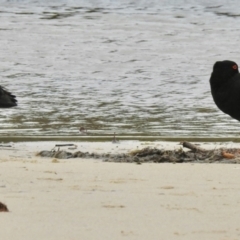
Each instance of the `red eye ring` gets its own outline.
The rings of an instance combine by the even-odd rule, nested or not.
[[[238,69],[238,66],[236,64],[231,67],[235,70]]]

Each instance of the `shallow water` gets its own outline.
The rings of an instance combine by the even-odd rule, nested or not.
[[[210,93],[209,78],[215,61],[229,59],[240,62],[238,45],[240,41],[240,2],[236,0],[230,1],[139,1],[123,0],[113,1],[109,0],[53,1],[0,1],[0,48],[1,84],[17,95],[19,105],[16,109],[1,109],[1,135],[56,135],[77,136],[79,127],[83,126],[93,135],[117,134],[128,135],[184,136],[213,137],[239,136],[240,130],[239,122],[220,112],[214,104]]]

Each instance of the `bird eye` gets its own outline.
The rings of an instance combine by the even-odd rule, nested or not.
[[[233,65],[232,67],[234,70],[238,69],[238,66],[237,65]]]

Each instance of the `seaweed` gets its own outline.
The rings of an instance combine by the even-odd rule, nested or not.
[[[43,157],[49,157],[61,159],[78,158],[89,158],[100,159],[106,162],[130,162],[139,164],[147,162],[158,163],[162,163],[166,162],[173,163],[185,163],[189,162],[200,163],[240,163],[240,149],[234,148],[223,148],[206,150],[198,146],[188,142],[181,143],[182,147],[173,150],[169,150],[154,148],[147,147],[142,149],[133,150],[127,153],[110,153],[93,153],[77,151],[72,153],[70,152],[59,150],[61,149],[48,151],[45,150],[38,153],[37,155]]]

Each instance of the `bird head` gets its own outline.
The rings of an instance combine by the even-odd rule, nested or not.
[[[238,66],[235,62],[227,60],[223,60],[225,61],[219,61],[214,64],[213,69],[212,75],[213,77],[218,79],[218,81],[226,81],[233,77],[235,74],[239,73]]]

